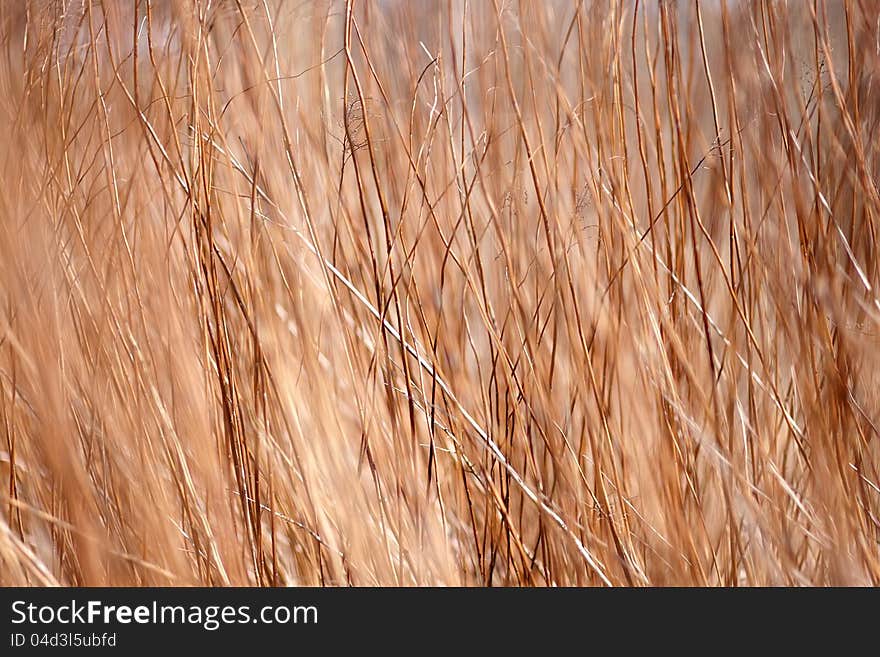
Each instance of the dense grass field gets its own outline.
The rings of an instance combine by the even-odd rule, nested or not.
[[[880,3],[875,0],[435,0],[14,0],[0,5],[0,585],[880,585],[880,88]]]

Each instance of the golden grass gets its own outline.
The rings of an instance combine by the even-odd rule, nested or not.
[[[800,585],[880,583],[880,262],[878,258],[880,66],[876,0],[511,1],[23,0],[0,5],[0,584],[123,585]]]

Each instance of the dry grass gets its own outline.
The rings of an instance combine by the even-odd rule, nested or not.
[[[880,45],[877,0],[512,1],[24,0],[0,5],[0,584],[272,585],[775,585],[880,583],[880,258],[880,138]]]

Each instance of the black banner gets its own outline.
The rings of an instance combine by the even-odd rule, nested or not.
[[[577,589],[236,589],[232,588],[70,589],[6,589],[0,590],[2,627],[0,655],[51,651],[57,655],[71,650],[129,654],[145,651],[196,649],[247,650],[277,648],[285,655],[314,650],[335,652],[355,649],[384,654],[408,654],[438,650],[538,652],[538,654],[575,649],[577,653],[598,652],[601,646],[678,650],[685,645],[712,651],[720,647],[764,650],[773,645],[790,648],[793,642],[815,639],[817,631],[833,632],[837,649],[848,639],[871,636],[880,598],[876,589],[842,590],[665,590],[657,589],[599,590]]]

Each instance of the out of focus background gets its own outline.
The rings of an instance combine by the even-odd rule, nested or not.
[[[880,293],[878,159],[880,4],[874,0],[601,0],[567,1],[21,0],[0,5],[0,585],[875,585],[880,583]]]

